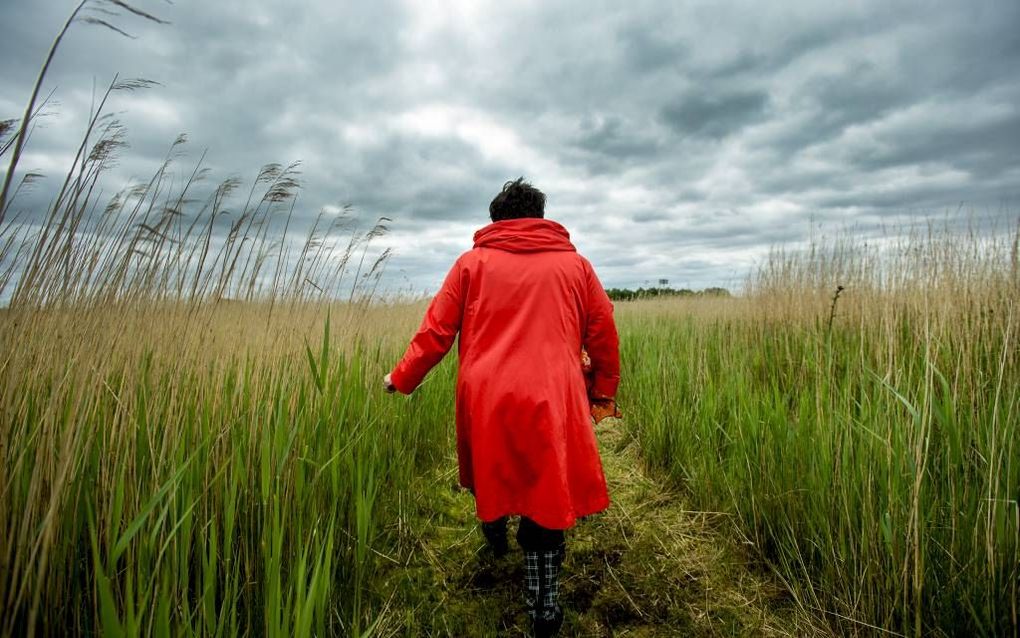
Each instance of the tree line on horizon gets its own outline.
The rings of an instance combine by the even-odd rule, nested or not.
[[[625,301],[661,297],[728,297],[732,295],[728,289],[720,287],[710,287],[700,290],[694,290],[685,288],[659,287],[640,287],[636,289],[622,288],[607,288],[606,293],[612,301]]]

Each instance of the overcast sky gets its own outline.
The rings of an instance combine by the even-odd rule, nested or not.
[[[34,196],[43,196],[67,167],[88,110],[93,83],[107,83],[114,72],[157,80],[163,86],[115,98],[129,129],[130,148],[120,160],[118,180],[147,177],[178,133],[188,132],[192,162],[206,149],[214,175],[252,177],[264,163],[302,160],[304,189],[297,207],[306,220],[324,206],[350,203],[366,224],[383,214],[395,220],[383,243],[396,250],[387,272],[389,287],[434,290],[457,255],[471,247],[472,232],[488,222],[487,205],[505,180],[523,175],[547,193],[547,216],[564,224],[607,286],[638,286],[664,277],[677,287],[737,286],[744,272],[772,246],[854,224],[862,228],[928,215],[957,215],[957,209],[1016,218],[1020,207],[1020,2],[987,0],[948,2],[629,2],[336,1],[192,0],[137,0],[136,4],[173,23],[162,27],[123,17],[115,21],[138,39],[121,38],[104,29],[76,25],[53,65],[45,91],[56,86],[57,107],[35,136],[21,166],[49,174]],[[3,0],[0,4],[0,119],[19,116],[48,45],[74,3],[69,0]]]

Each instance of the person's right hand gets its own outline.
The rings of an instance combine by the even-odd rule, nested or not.
[[[387,373],[384,377],[383,382],[385,391],[388,393],[395,393],[396,389],[395,385],[392,383],[391,374]]]

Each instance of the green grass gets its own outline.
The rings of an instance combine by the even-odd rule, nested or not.
[[[373,239],[386,232],[385,218],[364,232],[355,225],[349,207],[323,209],[299,241],[292,241],[299,166],[270,164],[258,171],[245,193],[236,177],[208,186],[202,162],[178,173],[175,165],[186,139],[179,136],[150,180],[129,186],[101,203],[103,177],[125,144],[123,127],[104,108],[115,93],[147,88],[150,82],[114,79],[95,105],[58,193],[47,210],[23,210],[16,194],[40,176],[28,172],[9,190],[24,136],[18,133],[0,203],[0,426],[0,457],[6,470],[0,482],[0,635],[365,635],[380,613],[374,575],[400,513],[401,496],[447,446],[452,403],[425,396],[402,401],[382,394],[380,380],[401,354],[421,308],[403,314],[371,302],[389,251],[370,251]],[[126,2],[106,9],[137,14]]]
[[[105,362],[94,341],[67,343],[57,361],[47,345],[14,328],[17,312],[4,315],[4,331],[22,337],[14,352],[6,340],[2,402],[4,479],[0,514],[2,569],[3,633],[138,635],[360,635],[371,627],[381,597],[373,589],[375,569],[389,539],[388,525],[400,515],[398,495],[409,490],[416,476],[444,452],[453,411],[447,397],[426,394],[406,400],[383,395],[379,379],[400,351],[352,337],[342,348],[332,342],[327,318],[309,347],[278,347],[269,354],[242,347],[230,354],[203,356],[201,349],[169,353],[164,333],[132,332],[133,352]],[[22,364],[37,361],[29,376]],[[38,317],[32,331],[48,323]]]
[[[698,507],[735,513],[741,530],[809,608],[818,610],[847,632],[877,633],[877,628],[907,635],[1012,635],[1018,631],[1020,446],[1015,440],[1020,419],[1020,311],[1015,260],[996,260],[1001,253],[965,254],[970,242],[941,240],[916,242],[910,264],[896,263],[900,285],[894,290],[832,273],[833,258],[823,259],[816,287],[799,285],[762,291],[770,274],[751,298],[701,307],[695,304],[624,306],[622,355],[626,422],[640,442],[646,462],[686,489]],[[778,282],[788,284],[819,265],[793,260]],[[829,329],[830,296],[837,283],[848,283]],[[934,277],[909,285],[917,272],[934,273]],[[929,266],[908,272],[915,257]],[[942,259],[930,261],[937,243]]]

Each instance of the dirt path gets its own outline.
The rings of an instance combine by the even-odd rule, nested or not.
[[[775,580],[751,568],[741,549],[718,531],[722,517],[686,510],[682,496],[668,492],[641,471],[634,444],[627,440],[620,427],[607,421],[597,427],[612,503],[609,511],[581,522],[567,534],[567,555],[561,578],[561,600],[566,616],[562,636],[657,636],[798,636],[827,635],[817,620],[799,611]],[[463,636],[528,636],[521,589],[521,554],[514,543],[508,557],[497,560],[490,555],[477,528],[471,495],[456,488],[455,469],[438,474],[418,491],[424,498],[406,509],[401,534],[400,566],[393,564],[387,587],[392,594],[380,631],[384,635]]]

